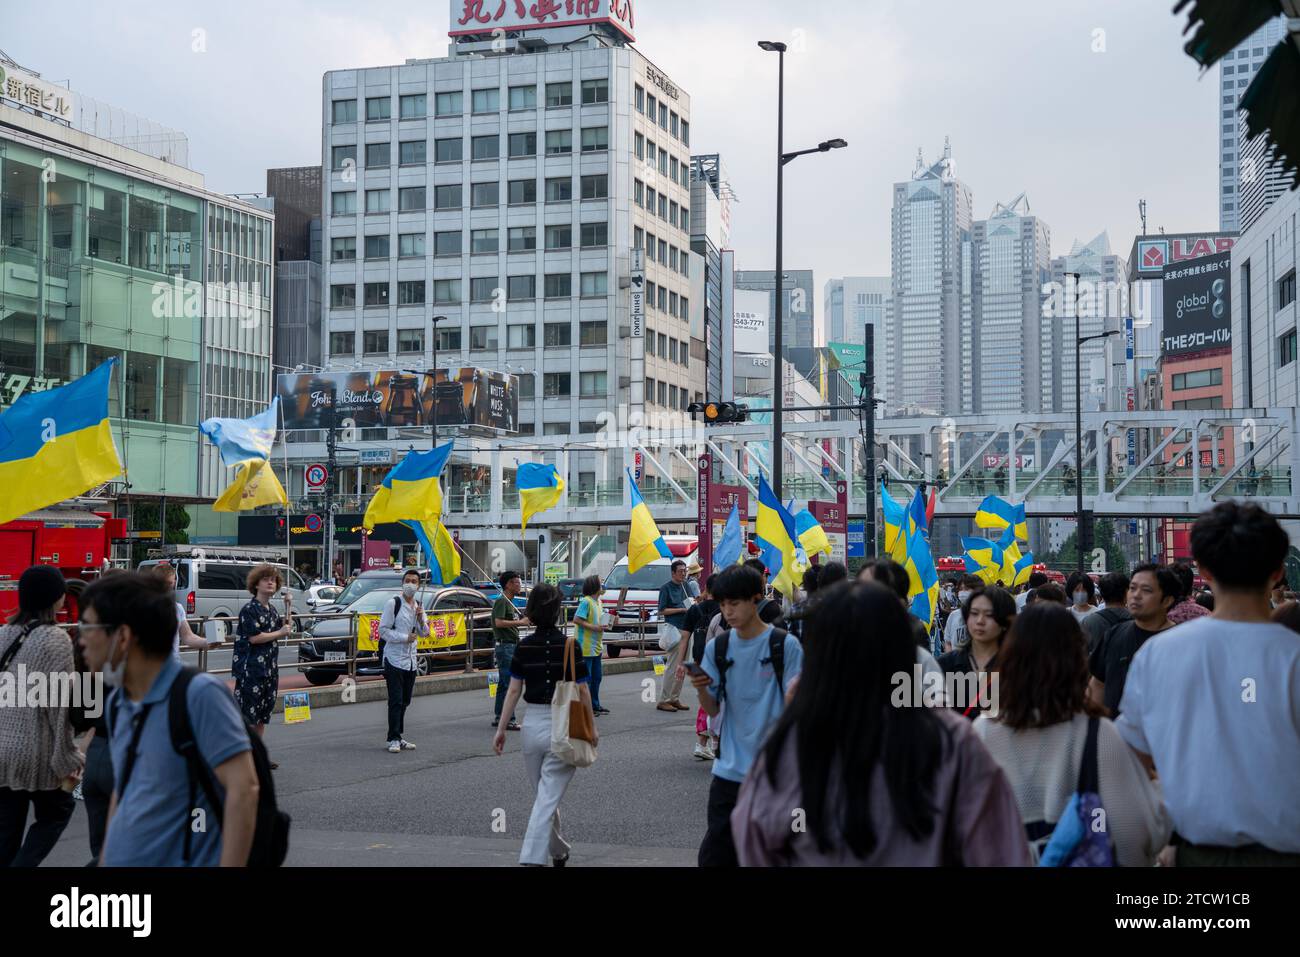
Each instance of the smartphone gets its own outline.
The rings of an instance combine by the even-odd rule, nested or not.
[[[683,666],[690,676],[695,677],[708,674],[699,664],[692,661],[686,661]]]

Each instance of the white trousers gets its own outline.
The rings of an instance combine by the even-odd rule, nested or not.
[[[526,772],[536,792],[535,799],[520,854],[520,864],[549,864],[551,859],[567,857],[570,847],[561,834],[559,807],[576,769],[551,753],[551,714],[549,705],[529,704],[525,711],[521,733]]]

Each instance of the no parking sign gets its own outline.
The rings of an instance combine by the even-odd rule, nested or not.
[[[312,488],[321,488],[326,484],[328,477],[328,471],[324,465],[319,463],[308,465],[305,469],[305,480],[307,485]]]

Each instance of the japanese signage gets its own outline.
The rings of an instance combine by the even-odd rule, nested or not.
[[[1178,355],[1231,345],[1230,252],[1224,252],[1167,268],[1164,273],[1164,306],[1162,352],[1165,356]]]
[[[737,508],[743,539],[748,521],[748,491],[742,486],[726,485],[712,482],[712,456],[705,454],[697,459],[697,533],[699,544],[698,561],[702,567],[701,578],[706,580],[713,570],[713,555],[720,541],[733,506]]]
[[[733,342],[734,352],[741,354],[764,354],[769,352],[770,348],[768,332],[768,316],[771,297],[768,292],[736,289],[733,294]]]
[[[391,543],[386,540],[377,540],[366,538],[363,541],[363,557],[362,566],[363,570],[382,569],[391,567]]]
[[[1157,239],[1146,239],[1137,241],[1138,273],[1161,273],[1170,265],[1231,250],[1236,240],[1233,236],[1208,236],[1164,237]]]
[[[10,65],[0,65],[0,99],[43,113],[57,119],[71,122],[75,100],[74,94],[65,88],[41,79]]]
[[[822,527],[832,547],[832,554],[827,558],[824,554],[817,559],[819,563],[832,560],[844,563],[848,557],[847,486],[846,481],[838,481],[836,485],[837,498],[836,502],[809,501],[808,510]]]
[[[652,84],[673,99],[678,99],[680,95],[679,89],[663,74],[653,67],[647,64],[646,73],[648,82]]]
[[[26,392],[40,392],[55,388],[65,384],[62,379],[51,377],[31,376],[15,373],[11,373],[7,375],[0,374],[0,410],[13,404]]]
[[[987,454],[983,456],[983,468],[1009,468],[1009,456],[1002,454]],[[1034,470],[1036,462],[1034,454],[1016,454],[1016,470]]]
[[[639,249],[633,251],[633,257],[631,277],[631,339],[643,339],[645,334],[645,278],[643,252]]]
[[[278,375],[277,392],[283,404],[286,430],[329,428],[331,400],[336,409],[335,427],[385,428],[421,427],[435,422],[439,426],[474,426],[512,433],[517,431],[518,407],[517,377],[480,368],[465,367],[437,371],[436,389],[432,375],[391,370]]]
[[[599,24],[608,25],[626,36],[629,41],[635,41],[633,0],[451,0],[449,35],[453,37],[489,33],[495,30],[517,31]]]
[[[461,614],[427,615],[431,634],[418,638],[417,649],[422,651],[455,646],[465,644],[465,615]],[[380,615],[358,615],[357,650],[372,651],[378,649]]]

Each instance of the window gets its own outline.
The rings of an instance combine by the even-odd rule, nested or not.
[[[524,227],[511,227],[508,231],[508,251],[527,251],[536,249],[536,229],[534,225]]]
[[[425,284],[423,280],[415,280],[411,281],[398,281],[398,305],[422,305],[425,301]]]
[[[563,435],[568,434],[568,423],[544,423],[544,435]]]
[[[368,283],[364,284],[364,305],[370,307],[387,306],[389,302],[389,285],[386,281]],[[376,351],[367,347],[366,352]],[[387,351],[386,342],[382,351]]]
[[[657,307],[659,311],[666,311],[667,303],[667,288],[661,285],[657,290]]]
[[[581,225],[581,246],[585,248],[599,247],[607,245],[607,223],[585,223]]]
[[[658,154],[658,168],[660,173],[666,176],[668,172],[668,155],[667,151],[661,148]]]
[[[571,373],[545,373],[543,377],[543,393],[545,398],[560,397],[568,397],[571,393]]]
[[[658,354],[660,358],[668,358],[668,337],[662,332],[657,334],[658,344]]]
[[[609,86],[607,78],[588,79],[582,82],[582,105],[589,105],[600,104],[609,102]]]
[[[645,402],[652,404],[655,402],[655,395],[656,391],[655,386],[655,379],[647,377],[645,385]]]
[[[341,284],[331,285],[331,308],[355,308],[355,285],[350,284]]]
[[[634,249],[644,249],[644,230],[640,227],[634,227]]]
[[[441,329],[437,330],[435,338],[437,349],[441,351],[460,351],[462,347],[462,331],[458,328],[456,329]]]
[[[427,114],[427,94],[422,94],[401,95],[399,100],[400,110],[400,118],[404,120],[409,119],[423,119]]]
[[[647,96],[647,107],[646,112],[652,124],[654,123],[657,115],[657,99],[653,94]]]
[[[549,155],[572,153],[572,131],[567,129],[547,131],[546,136],[546,152]]]
[[[655,189],[648,187],[645,192],[646,198],[646,203],[645,208],[653,215],[655,210],[657,195],[658,195]]]
[[[522,299],[537,299],[537,276],[511,276],[506,278],[506,298],[511,300]]]
[[[678,182],[679,170],[679,164],[676,157],[671,157],[669,166],[670,172],[670,178],[674,183]]]
[[[508,183],[508,201],[510,205],[535,204],[537,195],[535,179],[527,179],[525,180],[513,180]]]
[[[460,256],[462,251],[462,231],[455,231],[439,232],[435,233],[435,256]]]
[[[500,111],[499,94],[499,89],[493,88],[472,91],[472,111],[475,114],[492,113]]]
[[[365,259],[369,260],[384,259],[389,258],[390,252],[389,235],[369,235],[364,238]]]
[[[537,149],[537,137],[535,132],[511,133],[508,139],[508,152],[510,157],[531,157],[536,155]]]
[[[535,398],[535,373],[524,373],[518,377],[518,390],[519,398],[530,400]],[[520,433],[535,434],[535,423],[518,423]]]
[[[644,159],[645,153],[645,139],[643,135],[637,132],[634,136],[635,155],[639,159]]]
[[[497,228],[475,230],[471,231],[471,254],[497,253],[499,249],[499,240]]]
[[[1217,396],[1185,400],[1177,400],[1172,403],[1174,410],[1190,410],[1219,409],[1223,408],[1222,401],[1222,397]]]
[[[366,214],[385,213],[390,212],[391,204],[389,189],[378,189],[365,191]]]
[[[1233,118],[1235,111],[1231,109],[1226,109],[1222,111],[1222,118]]]
[[[661,102],[659,105],[659,124],[662,129],[668,130],[668,108],[666,104]]]
[[[424,211],[426,204],[426,191],[424,186],[403,188],[399,189],[399,211]]]
[[[582,152],[588,152],[603,151],[608,149],[608,127],[594,127],[582,129]]]
[[[1293,268],[1277,282],[1277,298],[1278,302],[1277,309],[1280,310],[1295,302],[1297,291],[1297,271]]]
[[[593,397],[604,396],[608,394],[607,375],[605,371],[580,372],[580,397]]]
[[[330,332],[330,356],[349,356],[353,354],[355,347],[355,334],[351,331],[345,332]]]
[[[660,264],[666,264],[667,260],[666,254],[667,244],[665,240],[659,239],[657,242],[658,253],[657,260]]]
[[[386,96],[366,99],[366,111],[367,121],[382,121],[391,119],[391,97]]]
[[[571,273],[559,273],[557,274],[546,274],[544,282],[544,294],[547,299],[567,298],[571,296]]]
[[[335,262],[356,260],[356,236],[349,237],[331,237],[331,261]]]
[[[332,197],[331,210],[333,215],[344,215],[356,213],[356,201],[357,195],[355,191],[341,191],[332,193]]]
[[[435,162],[440,163],[460,163],[463,159],[463,138],[438,139],[435,142]]]
[[[571,323],[566,322],[549,322],[544,324],[544,347],[566,347],[571,345],[571,334],[572,330]]]
[[[1222,385],[1222,368],[1213,368],[1186,373],[1175,374],[1172,378],[1172,387],[1175,391],[1212,386]]]
[[[655,297],[656,285],[652,282],[647,282],[646,287],[646,292],[645,303],[647,309],[655,309],[656,295]]]
[[[1297,333],[1294,329],[1279,339],[1279,366],[1286,366],[1297,359]]]
[[[497,277],[471,278],[471,302],[486,302],[495,299],[499,286]]]
[[[670,385],[669,390],[669,408],[675,408],[678,404],[678,387],[674,385]]]
[[[581,296],[586,297],[599,297],[607,295],[607,273],[601,272],[581,273]]]
[[[588,321],[580,323],[580,346],[603,346],[607,344],[608,330],[607,324],[602,321]]]
[[[461,279],[444,279],[442,280],[434,280],[434,302],[438,304],[458,304],[461,300]],[[452,347],[444,344],[444,340],[447,330],[439,330],[438,335],[438,349],[454,348],[459,349],[459,331],[456,332],[456,345]]]
[[[689,212],[687,207],[683,206],[679,208],[680,219],[679,228],[684,232],[690,232]]]
[[[425,235],[420,233],[399,234],[399,257],[403,258],[422,257],[425,253]],[[457,239],[457,247],[459,247],[459,239]],[[454,233],[458,238],[460,233]]]
[[[678,312],[678,293],[669,291],[669,306],[668,311],[670,315],[676,316]]]
[[[645,187],[643,182],[638,179],[634,180],[634,201],[637,206],[644,206],[645,192]]]
[[[459,115],[463,113],[463,94],[457,91],[451,92],[437,93],[435,97],[435,111],[437,116],[444,116]]]
[[[674,112],[670,112],[670,132],[673,137],[678,138],[679,136],[679,116]]]
[[[689,318],[689,302],[687,297],[681,296],[679,299],[679,308],[680,306],[679,318],[685,320]],[[686,364],[685,360],[682,364]]]
[[[418,165],[424,165],[427,161],[427,145],[424,140],[404,141],[399,144],[399,157],[401,165],[405,166]]]
[[[386,331],[369,331],[363,332],[363,350],[365,354],[386,354],[388,350],[389,335]]]
[[[334,146],[331,151],[332,170],[341,170],[348,166],[354,167],[356,162],[356,145],[352,145]]]
[[[494,351],[499,348],[499,337],[498,326],[488,326],[470,327],[470,351],[490,350]]]
[[[494,181],[490,182],[471,184],[471,207],[476,208],[496,207],[499,202],[499,182]]]
[[[332,102],[332,120],[333,124],[355,123],[357,118],[357,105],[355,100],[337,100]]]
[[[667,406],[667,384],[660,380],[657,384],[657,404],[661,406]]]
[[[635,106],[638,112],[644,113],[645,107],[645,92],[643,87],[638,84],[634,84],[634,92]]]
[[[537,109],[537,90],[535,85],[513,87],[509,88],[509,110],[514,111]]]
[[[593,174],[581,176],[582,200],[608,199],[608,174]]]
[[[546,84],[546,104],[548,108],[568,107],[573,104],[572,83],[566,81]]]
[[[555,177],[546,179],[546,199],[547,203],[568,202],[572,200],[572,181],[570,177]]]
[[[472,161],[494,160],[499,158],[499,135],[493,134],[489,135],[472,137]]]
[[[536,341],[536,332],[535,325],[515,325],[507,327],[508,349],[531,349],[535,347]],[[526,381],[531,385],[532,381],[532,376],[521,376],[519,381],[521,385]]]
[[[424,349],[424,330],[398,330],[398,354],[422,353]]]
[[[572,247],[572,229],[570,225],[554,225],[546,227],[545,236],[546,249],[567,249]]]

